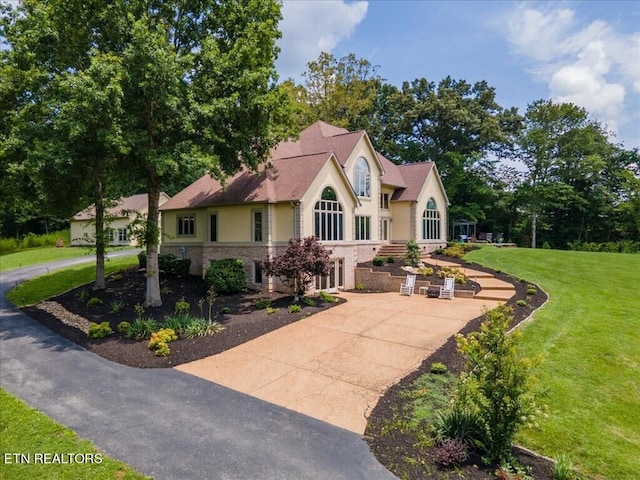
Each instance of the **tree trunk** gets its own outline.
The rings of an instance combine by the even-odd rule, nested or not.
[[[96,275],[93,290],[99,290],[106,288],[105,273],[105,247],[104,222],[104,213],[105,209],[104,194],[100,161],[96,159],[94,162],[94,180],[95,212],[95,231],[96,253]]]
[[[147,276],[145,306],[160,306],[162,303],[160,289],[160,282],[158,256],[159,237],[158,230],[160,184],[156,174],[150,173],[147,184],[148,190],[148,213],[146,223],[146,262]]]
[[[537,217],[537,213],[534,212],[532,218],[532,235],[531,248],[535,249],[536,247],[536,243]]]

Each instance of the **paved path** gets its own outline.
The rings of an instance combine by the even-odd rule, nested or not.
[[[359,434],[364,434],[368,415],[386,389],[417,368],[427,356],[439,348],[453,334],[459,331],[468,321],[481,315],[484,307],[494,308],[500,301],[457,298],[452,300],[427,298],[420,295],[402,296],[395,292],[375,294],[341,293],[347,302],[277,330],[222,353],[176,367],[180,370],[341,427]]]
[[[92,442],[102,451],[157,479],[233,479],[287,480],[318,479],[372,480],[396,478],[379,464],[360,435],[173,369],[137,369],[109,362],[61,338],[15,309],[5,298],[5,294],[15,283],[63,265],[83,261],[76,260],[0,273],[0,386]]]

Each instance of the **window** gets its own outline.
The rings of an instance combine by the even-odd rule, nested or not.
[[[357,196],[361,197],[365,197],[369,198],[371,196],[370,179],[370,170],[367,161],[361,157],[356,160],[355,167],[354,182],[354,186]]]
[[[254,283],[256,284],[260,284],[263,282],[262,263],[260,262],[254,262]]]
[[[355,240],[370,240],[370,217],[366,216],[355,216]]]
[[[214,242],[218,241],[217,230],[218,232],[218,226],[217,215],[215,212],[214,214],[210,214],[209,233],[209,241]]]
[[[343,240],[344,235],[343,231],[344,217],[342,206],[336,199],[335,191],[330,187],[326,187],[323,191],[320,201],[316,203],[314,211],[315,229],[315,236],[322,241],[334,241]]]
[[[389,208],[389,193],[381,193],[380,196],[380,209],[388,210]]]
[[[126,228],[119,228],[118,231],[118,243],[128,243],[129,241],[128,229]]]
[[[262,215],[262,211],[252,211],[253,219],[253,242],[263,242],[263,230]]]
[[[423,213],[422,222],[422,238],[426,240],[440,240],[440,214],[437,209],[436,204],[433,198],[430,198]]]
[[[188,216],[178,216],[178,225],[177,232],[178,236],[195,236],[195,218],[192,214]]]
[[[106,230],[106,240],[108,244],[114,244],[115,242],[115,230],[110,228]]]

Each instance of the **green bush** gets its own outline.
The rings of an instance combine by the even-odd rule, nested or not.
[[[430,369],[430,373],[437,374],[442,375],[440,374],[445,374],[447,371],[447,366],[444,364],[440,362],[436,362],[431,365]]]
[[[126,336],[137,340],[150,338],[152,334],[158,329],[158,324],[154,319],[148,318],[138,318],[131,323]]]
[[[185,333],[185,328],[195,320],[198,319],[186,311],[181,313],[177,313],[173,315],[166,316],[162,323],[163,328],[168,328],[179,334]]]
[[[254,305],[256,309],[261,310],[261,309],[265,309],[271,306],[271,299],[265,298],[261,298],[256,301]]]
[[[516,305],[521,306],[527,306],[527,304],[526,300],[520,299],[516,301]]]
[[[291,313],[296,313],[301,312],[302,308],[299,304],[292,304],[288,306],[288,312]]]
[[[91,297],[87,302],[87,306],[91,308],[93,307],[97,307],[103,305],[103,300],[97,297]]]
[[[239,293],[243,291],[245,287],[245,279],[244,262],[239,259],[227,258],[229,259],[212,260],[210,265],[205,274],[205,282],[207,286],[214,289],[217,294],[230,294]]]
[[[382,257],[377,256],[373,258],[372,262],[374,266],[383,266],[385,262],[385,259]]]
[[[225,306],[221,308],[220,313],[223,314],[230,314],[231,312],[231,308],[229,306]]]
[[[536,295],[537,293],[537,289],[534,287],[529,287],[527,290],[527,295]]]
[[[270,315],[278,312],[278,310],[277,308],[267,307],[266,311],[268,312],[266,313]]]
[[[393,256],[388,256],[386,260],[388,264],[389,263],[391,264],[394,263],[395,263],[395,257]]]
[[[177,301],[174,307],[174,311],[176,314],[187,313],[190,311],[190,304],[186,301],[185,301],[184,297],[181,297],[181,299]]]
[[[117,331],[121,334],[128,337],[129,336],[129,332],[131,325],[129,322],[123,321],[117,325]]]
[[[434,273],[434,269],[431,267],[421,267],[417,270],[420,275],[427,276],[432,276]]]
[[[480,438],[483,430],[480,417],[468,409],[454,407],[453,409],[444,413],[437,412],[434,426],[435,436],[438,441],[457,438],[472,444]]]
[[[338,301],[338,299],[325,291],[319,291],[319,296],[323,302],[334,303]],[[362,288],[358,288],[361,290],[364,289],[364,285],[362,285]]]
[[[406,264],[415,267],[420,263],[420,249],[417,243],[413,240],[409,240],[406,244],[407,252],[404,259]]]
[[[110,312],[113,313],[119,313],[124,307],[124,302],[123,302],[119,300],[113,300],[110,304]]]
[[[304,301],[305,305],[313,307],[314,305],[315,307],[315,302],[313,298],[308,297],[304,297],[306,298],[303,298],[303,303]]]
[[[200,318],[195,318],[184,328],[184,333],[187,337],[191,338],[205,336],[210,336],[225,329],[220,323],[213,321],[208,321],[204,319]]]
[[[177,257],[173,254],[158,254],[158,266],[160,270],[168,274],[181,277],[189,275],[191,260],[187,258],[183,259]],[[140,268],[146,268],[147,264],[146,257],[146,252],[143,251],[138,254],[138,262]]]
[[[113,331],[110,326],[109,322],[103,322],[101,323],[92,323],[88,330],[87,337],[93,339],[98,339],[103,338],[113,333]]]
[[[152,333],[148,346],[149,349],[153,350],[156,356],[168,356],[170,352],[170,349],[168,345],[171,342],[177,340],[178,337],[173,329],[169,328],[162,328],[156,332]]]

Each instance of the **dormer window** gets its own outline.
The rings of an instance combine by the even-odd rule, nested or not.
[[[356,160],[354,172],[354,186],[357,196],[360,197],[371,198],[371,193],[370,170],[368,162],[362,157],[360,157]]]

